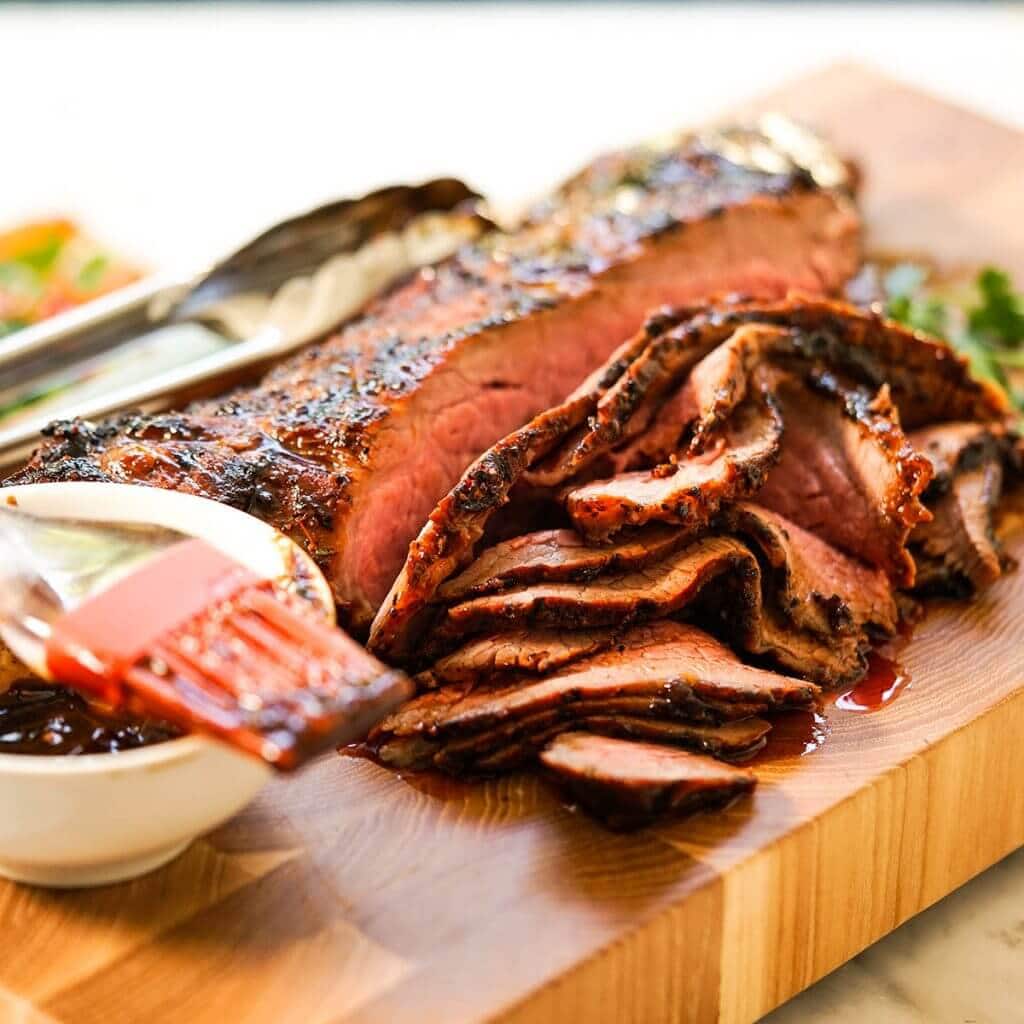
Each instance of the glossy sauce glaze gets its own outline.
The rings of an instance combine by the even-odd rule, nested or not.
[[[754,766],[790,760],[812,754],[823,746],[832,731],[832,723],[826,712],[841,711],[860,713],[878,711],[892,702],[909,686],[912,679],[897,658],[910,640],[919,617],[912,620],[904,620],[897,634],[881,649],[868,653],[866,674],[852,687],[825,701],[826,709],[811,712],[803,711],[785,712],[774,717],[765,747],[747,763]]]
[[[911,677],[896,660],[878,652],[871,652],[868,657],[868,668],[864,676],[854,687],[838,696],[835,701],[835,707],[843,711],[862,712],[873,712],[879,710],[893,701],[911,683]]]
[[[14,682],[0,697],[0,753],[53,756],[119,752],[168,741],[182,734],[172,726],[155,720],[129,718],[92,705],[74,691],[37,680],[25,679]]]
[[[831,725],[826,715],[819,711],[787,711],[772,718],[772,729],[768,736],[765,747],[744,764],[755,767],[763,764],[803,757],[815,752],[825,743],[831,731]]]

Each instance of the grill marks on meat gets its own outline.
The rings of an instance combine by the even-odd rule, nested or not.
[[[656,319],[662,330],[602,401],[602,411],[588,440],[591,446],[612,445],[626,434],[637,410],[649,407],[652,395],[662,400],[665,392],[692,370],[680,404],[700,412],[692,429],[692,447],[701,448],[708,434],[747,396],[749,377],[767,361],[826,366],[874,394],[887,383],[905,424],[912,427],[938,420],[972,419],[999,420],[1007,413],[1006,400],[999,391],[970,377],[966,362],[945,346],[870,313],[842,303],[803,297],[773,302],[741,302],[699,310],[663,310]],[[589,447],[585,439],[579,449]]]
[[[742,347],[746,349],[746,366],[784,357],[811,365],[824,366],[875,393],[886,384],[904,427],[912,430],[931,423],[960,420],[1001,421],[1008,413],[1007,399],[996,387],[971,377],[967,362],[945,344],[870,312],[841,302],[802,296],[795,299],[768,302],[750,301],[717,307],[715,318],[738,329],[743,324],[780,327],[782,334],[760,331],[756,337],[746,336]],[[732,374],[742,376],[742,365],[726,363]],[[720,416],[727,410],[728,402],[716,410]]]
[[[808,707],[819,691],[812,683],[744,665],[730,649],[694,626],[667,621],[636,627],[624,634],[614,648],[575,664],[535,684],[471,691],[444,719],[459,728],[508,717],[514,710],[525,707],[536,711],[545,705],[625,695],[670,698],[677,704],[692,700],[755,705],[763,708]],[[396,717],[406,716],[410,705],[396,712]]]
[[[409,547],[407,557],[372,624],[370,644],[394,659],[408,658],[413,642],[424,626],[429,603],[449,576],[468,561],[490,518],[507,503],[513,487],[523,478],[530,466],[542,459],[584,421],[597,400],[626,369],[646,342],[646,331],[622,344],[604,366],[598,368],[560,405],[542,413],[500,441],[473,462],[447,496],[443,497]]]
[[[708,583],[751,557],[743,544],[726,537],[708,537],[650,566],[623,573],[608,573],[586,583],[542,583],[472,599],[449,607],[436,634],[443,642],[466,635],[507,625],[532,627],[537,626],[573,629],[620,624],[629,621],[668,617],[694,601]]]
[[[933,518],[917,527],[911,537],[911,547],[918,565],[916,588],[920,593],[970,597],[1000,578],[1005,566],[1005,560],[996,536],[994,518],[1007,474],[1019,471],[1018,457],[1010,438],[997,424],[953,423],[924,429],[911,436],[912,440],[931,461],[935,469],[935,477],[925,497]]]
[[[1002,573],[1002,560],[993,529],[992,519],[1002,488],[1003,471],[998,459],[989,459],[978,467],[957,474],[950,486],[950,492],[936,503],[933,523],[925,524],[919,535],[921,557],[927,566],[921,585],[926,590],[940,588],[968,597],[994,582]],[[934,575],[936,567],[944,579],[940,582]]]
[[[721,575],[722,588],[709,587],[691,611],[704,624],[714,624],[714,631],[750,654],[763,656],[785,669],[830,686],[854,681],[862,675],[866,666],[865,657],[870,644],[865,630],[821,633],[805,628],[791,616],[765,579],[762,565],[746,545],[729,537],[736,546],[737,554],[730,573]],[[842,603],[838,595],[830,595],[831,601],[838,606]]]
[[[485,680],[503,673],[523,673],[544,674],[611,646],[616,636],[615,630],[609,628],[577,631],[525,629],[490,632],[470,640],[457,650],[438,659],[421,680],[422,685],[431,686],[446,683]]]
[[[615,544],[599,547],[588,544],[576,531],[566,529],[535,532],[510,539],[485,550],[467,570],[438,588],[438,598],[447,601],[486,594],[512,584],[526,584],[541,581],[584,581],[606,571],[635,569],[670,552],[681,543],[679,531],[663,528],[620,537]]]
[[[759,491],[780,454],[783,429],[782,419],[770,401],[750,402],[739,409],[713,448],[699,455],[685,455],[670,463],[649,471],[626,473],[569,490],[564,502],[576,528],[591,541],[600,541],[628,526],[637,526],[656,521],[676,523],[693,535],[705,528],[726,501],[747,497]]]
[[[755,778],[751,773],[702,756],[649,743],[633,743],[587,733],[574,733],[559,736],[546,747],[540,758],[543,767],[574,799],[614,830],[634,829],[664,816],[687,813],[704,808],[721,806],[754,788]]]
[[[494,667],[541,671],[579,658],[598,645],[605,646],[627,624],[683,615],[719,623],[718,630],[750,653],[767,656],[787,669],[833,685],[860,677],[869,643],[866,626],[876,625],[879,633],[892,632],[896,612],[886,583],[862,569],[872,583],[880,583],[879,606],[873,609],[849,595],[850,586],[832,587],[830,574],[849,559],[821,544],[829,559],[824,572],[815,571],[813,551],[779,573],[783,586],[776,592],[763,577],[762,566],[747,544],[731,536],[711,535],[637,570],[607,573],[581,583],[543,583],[514,587],[450,605],[432,630],[424,650],[428,657],[463,642],[461,648],[434,663],[434,679],[486,678]],[[781,554],[785,527],[776,517],[775,555]],[[870,618],[857,620],[850,604]],[[758,510],[751,509],[745,518],[754,521]]]
[[[734,291],[771,297],[796,288],[833,292],[855,272],[859,256],[860,224],[846,194],[822,189],[767,136],[762,144],[780,151],[778,174],[722,157],[713,140],[688,135],[665,148],[640,148],[601,159],[536,208],[517,231],[491,233],[436,266],[417,272],[376,300],[337,334],[290,357],[257,384],[220,399],[191,405],[180,417],[122,417],[99,424],[60,424],[16,481],[106,480],[137,482],[198,493],[248,509],[303,543],[327,575],[348,626],[364,629],[401,566],[403,551],[432,508],[479,452],[567,394],[661,303],[683,303]]]
[[[773,578],[776,601],[793,623],[826,638],[836,634],[847,634],[869,629],[885,635],[894,633],[898,623],[898,612],[892,589],[883,573],[843,554],[814,534],[795,525],[778,514],[754,503],[738,503],[724,512],[723,523],[731,531],[749,539],[760,551]]]
[[[663,311],[649,320],[646,328],[649,340],[628,368],[600,399],[585,431],[568,446],[561,462],[563,480],[584,470],[587,466],[625,441],[642,433],[658,418],[660,410],[670,400],[673,389],[699,361],[729,337],[733,329],[731,325],[714,322],[701,310]]]
[[[396,769],[436,769],[460,775],[486,775],[517,768],[529,763],[554,736],[582,728],[602,735],[652,740],[705,753],[729,760],[743,760],[762,749],[771,726],[766,720],[753,717],[721,724],[705,724],[678,719],[651,717],[646,705],[639,714],[631,715],[614,707],[603,709],[598,701],[593,708],[557,709],[532,715],[459,739],[439,741],[422,736],[409,736],[389,739],[379,748],[378,757]]]
[[[774,607],[756,602],[759,592],[748,587],[747,593],[754,597],[749,606],[741,611],[737,623],[735,610],[727,609],[720,630],[726,636],[732,635],[736,644],[749,653],[766,657],[779,666],[830,687],[854,682],[864,674],[868,645],[864,636],[835,634],[827,638],[798,628]]]
[[[170,413],[150,416],[129,415],[98,425],[80,421],[56,423],[43,432],[48,439],[26,468],[12,477],[10,482],[53,482],[71,480],[143,484],[209,498],[265,519],[311,554],[323,569],[325,553],[333,552],[335,513],[344,491],[345,477],[322,463],[284,445],[256,423],[215,416]]]
[[[450,591],[442,587],[437,596],[448,608],[433,621],[424,653],[446,651],[420,679],[422,686],[487,678],[509,671],[545,673],[611,644],[624,624],[686,612],[719,623],[718,629],[751,653],[772,657],[786,668],[834,685],[860,676],[871,637],[893,634],[898,612],[885,575],[857,562],[768,510],[749,502],[729,507],[715,526],[734,536],[713,535],[685,546],[686,533],[677,530],[674,541],[666,527],[650,527],[652,543],[646,544],[647,530],[636,531],[626,545],[587,547],[577,533],[565,530],[533,534],[486,549]],[[533,554],[543,555],[539,564],[560,574],[531,585],[510,572],[500,579],[495,568],[534,570]],[[626,554],[643,567],[621,569],[608,557],[592,562],[583,552],[610,555]],[[725,574],[729,585],[723,595],[714,585],[710,602],[706,592]]]
[[[425,612],[438,589],[468,558],[491,516],[506,504],[511,489],[533,460],[543,456],[584,418],[594,392],[570,398],[562,406],[541,415],[500,442],[477,459],[439,504],[410,546],[406,559],[373,623],[370,643],[375,649],[385,651],[391,659],[409,658],[415,640],[425,625]],[[601,388],[598,380],[593,390]]]
[[[932,360],[931,376],[951,409],[979,402],[989,394],[971,383],[961,362],[952,367],[967,395],[943,385],[949,370],[942,347],[838,303],[791,303],[792,314],[784,321],[778,305],[743,305],[722,316],[741,325],[693,370],[684,389],[697,412],[690,448],[699,451],[745,399],[756,382],[775,396],[787,434],[780,461],[757,500],[872,565],[882,567],[899,586],[912,582],[914,566],[905,546],[910,532],[927,515],[918,497],[930,478],[930,466],[905,439],[888,378],[903,379],[903,366],[891,362],[900,348],[913,351],[918,361]],[[748,316],[764,316],[768,322],[745,322]]]

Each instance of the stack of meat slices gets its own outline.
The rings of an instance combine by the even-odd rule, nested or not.
[[[382,727],[378,752],[384,761],[402,767],[431,765],[460,772],[487,773],[518,766],[550,738],[567,729],[580,728],[672,742],[728,757],[740,757],[761,747],[769,727],[759,716],[777,709],[810,706],[817,693],[816,685],[743,664],[729,648],[694,626],[668,619],[605,632],[597,641],[598,652],[574,659],[574,639],[545,643],[545,634],[490,634],[495,645],[514,645],[523,637],[523,655],[554,663],[554,668],[505,673],[480,664],[460,682],[439,687],[407,704]]]
[[[750,773],[708,758],[740,760],[764,744],[773,711],[813,707],[821,687],[850,683],[863,675],[869,648],[898,627],[897,592],[915,587],[977,590],[1003,569],[991,522],[1003,478],[1014,466],[1001,396],[973,380],[948,347],[852,307],[826,301],[795,299],[771,303],[738,303],[660,314],[564,403],[503,440],[479,458],[429,518],[374,623],[370,645],[378,655],[418,670],[422,693],[382,724],[371,739],[381,760],[395,766],[489,775],[537,758],[598,812],[604,805],[618,824],[635,823],[648,811],[705,804],[750,788]]]

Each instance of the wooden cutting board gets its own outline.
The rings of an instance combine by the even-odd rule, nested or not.
[[[0,1019],[29,1023],[126,1021],[422,1024],[489,1021],[753,1021],[1024,842],[1024,673],[1019,636],[1024,627],[1024,571],[1009,575],[974,605],[939,605],[920,628],[902,658],[913,684],[894,704],[875,714],[830,713],[831,733],[818,751],[770,763],[755,797],[728,810],[630,836],[613,835],[561,806],[534,778],[515,778],[480,786],[409,784],[364,761],[329,757],[298,778],[274,783],[241,817],[195,845],[173,865],[134,883],[81,893],[51,893],[0,882],[0,916],[6,941],[0,963]],[[1020,221],[1024,136],[857,68],[841,67],[800,82],[757,105],[784,109],[819,125],[862,161],[866,176],[865,206],[877,244],[931,252],[952,263],[999,262],[1024,279],[1024,222]]]

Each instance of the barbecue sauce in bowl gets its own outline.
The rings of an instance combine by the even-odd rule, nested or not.
[[[60,756],[119,752],[157,744],[179,737],[182,733],[172,725],[156,720],[134,718],[119,714],[90,703],[74,691],[36,679],[24,679],[16,681],[0,695],[0,754]]]

